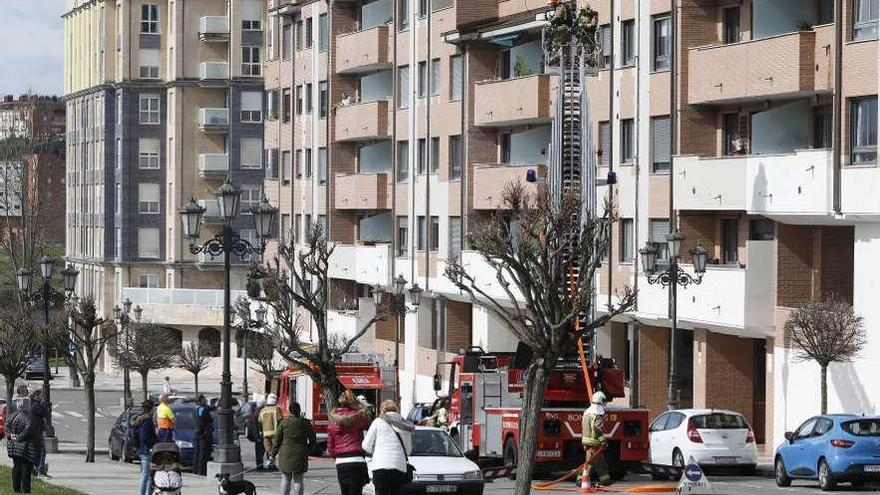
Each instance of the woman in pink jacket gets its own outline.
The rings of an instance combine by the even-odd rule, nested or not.
[[[328,453],[335,459],[339,484],[341,488],[341,495],[362,495],[363,487],[369,482],[369,478],[365,456],[362,446],[363,437],[371,422],[368,412],[364,410],[350,390],[345,390],[338,400],[338,407],[331,411],[329,415],[328,438],[327,443]]]

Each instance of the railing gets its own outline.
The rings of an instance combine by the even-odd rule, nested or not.
[[[201,128],[218,127],[225,127],[229,126],[229,110],[225,108],[199,108],[199,124]]]
[[[200,18],[199,32],[200,37],[203,41],[214,40],[223,40],[228,39],[230,34],[229,21],[228,17],[224,16],[204,16]]]
[[[222,290],[208,289],[181,289],[159,288],[130,288],[123,288],[123,298],[128,298],[135,304],[164,304],[197,306],[213,308],[222,308],[224,304],[224,295]],[[246,291],[234,290],[230,292],[232,301],[236,300],[240,297],[247,297]]]
[[[202,62],[200,65],[200,79],[204,80],[223,79],[228,78],[228,64],[225,62]]]
[[[224,175],[228,172],[228,154],[213,154],[205,153],[199,155],[199,169],[200,173],[203,177],[207,175],[215,175],[219,174]]]

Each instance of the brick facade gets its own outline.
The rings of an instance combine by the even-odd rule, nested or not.
[[[712,408],[727,409],[740,412],[748,419],[750,424],[754,424],[754,339],[745,338],[712,332],[704,329],[695,329],[694,334],[694,381],[693,385],[694,391],[693,404],[694,408]]]
[[[639,367],[638,405],[648,409],[651,421],[666,409],[668,368],[669,364],[669,328],[655,327],[647,325],[639,325],[638,351]]]

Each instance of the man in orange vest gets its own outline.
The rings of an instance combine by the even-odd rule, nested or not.
[[[160,397],[160,403],[156,411],[156,420],[157,434],[159,442],[174,442],[174,436],[175,416],[173,411],[170,406],[170,401],[167,394],[162,394]]]

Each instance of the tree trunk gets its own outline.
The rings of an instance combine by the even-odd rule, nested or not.
[[[6,393],[7,415],[7,421],[9,418],[8,414],[11,410],[13,406],[13,402],[15,385],[15,380],[10,380],[9,377],[5,377],[6,385]]]
[[[194,373],[194,394],[197,399],[199,396],[199,384],[198,373]]]
[[[557,359],[546,359],[534,358],[525,372],[522,412],[520,420],[520,428],[516,483],[515,490],[515,495],[529,495],[531,491],[531,484],[536,455],[537,437],[537,431],[544,395],[554,363]]]
[[[820,364],[821,369],[820,378],[821,409],[821,414],[823,415],[827,414],[827,374],[828,364]]]
[[[146,400],[145,401],[149,399],[148,382],[148,374],[146,373],[140,373],[141,379],[142,390],[143,400]]]
[[[95,463],[95,419],[96,405],[95,396],[95,376],[94,372],[88,372],[84,374],[84,389],[86,397],[87,409],[87,426],[86,449],[86,463]]]
[[[336,372],[334,367],[330,367],[330,371],[325,372],[323,375],[322,390],[323,388],[325,402],[327,405],[327,412],[332,411],[337,406],[340,393]],[[376,410],[378,414],[379,404],[375,404]]]

